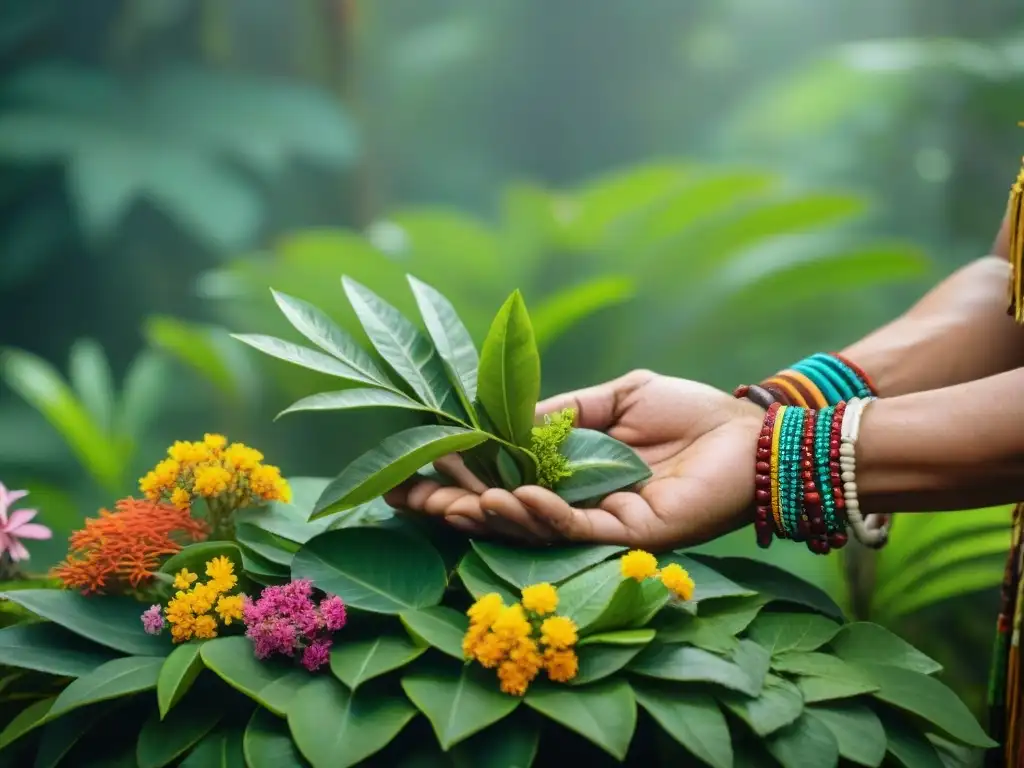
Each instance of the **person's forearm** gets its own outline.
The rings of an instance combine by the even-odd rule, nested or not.
[[[906,314],[843,350],[844,355],[858,364],[871,377],[880,396],[889,397],[944,387],[975,380],[1024,365],[1024,332],[1006,312],[1010,267],[1007,257],[1006,225],[1005,221],[990,255],[959,270],[931,291]]]
[[[980,508],[1024,499],[1024,378],[1024,367],[957,386],[876,400],[864,412],[856,452],[857,462],[856,481],[862,512],[931,511]]]

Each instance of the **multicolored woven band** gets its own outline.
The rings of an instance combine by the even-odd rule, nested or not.
[[[778,402],[788,405],[819,409],[855,398],[866,398],[877,394],[871,379],[859,366],[837,353],[817,353],[806,358],[762,382],[760,386],[773,395]]]

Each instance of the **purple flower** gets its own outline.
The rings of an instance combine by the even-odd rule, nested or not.
[[[329,661],[329,653],[332,642],[330,638],[318,640],[305,648],[301,662],[305,668],[311,672],[315,671]]]
[[[341,598],[334,596],[328,596],[320,602],[320,613],[323,618],[326,628],[330,631],[336,631],[341,629],[345,625],[347,617],[345,606]]]
[[[141,615],[141,619],[145,630],[148,634],[157,635],[164,629],[165,622],[160,604],[154,604]]]
[[[29,553],[20,539],[45,540],[52,538],[52,532],[47,526],[30,522],[37,514],[37,510],[31,509],[10,510],[15,503],[29,494],[24,490],[9,490],[0,482],[0,556],[6,551],[13,562],[29,559]]]

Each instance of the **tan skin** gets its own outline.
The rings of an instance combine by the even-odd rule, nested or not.
[[[1024,330],[1005,314],[1008,270],[1005,220],[991,255],[962,268],[933,289],[907,313],[843,351],[872,376],[882,398],[865,410],[858,449],[858,483],[862,509],[868,513],[975,508],[1024,498]],[[611,382],[555,397],[537,406],[539,415],[573,405],[580,426],[601,430],[633,447],[653,468],[653,477],[639,490],[611,494],[594,509],[573,508],[547,489],[527,485],[512,492],[485,487],[453,456],[438,462],[438,468],[458,482],[451,488],[418,478],[390,492],[386,498],[393,505],[431,514],[472,535],[505,537],[536,544],[570,541],[620,544],[654,551],[702,543],[751,522],[755,444],[764,417],[760,407],[703,384],[637,370]]]

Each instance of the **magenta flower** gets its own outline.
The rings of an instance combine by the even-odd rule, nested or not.
[[[154,604],[142,614],[141,619],[145,630],[148,634],[157,635],[162,631],[165,625],[165,621],[162,612],[162,607],[158,604]]]
[[[327,662],[332,644],[332,633],[342,628],[346,621],[345,605],[339,597],[327,596],[317,604],[313,598],[313,586],[309,580],[301,579],[283,585],[266,587],[257,600],[244,598],[243,619],[246,626],[246,635],[253,643],[254,655],[261,660],[277,654],[294,658],[298,655],[302,664],[312,672]]]
[[[0,555],[7,553],[12,561],[16,562],[29,559],[30,554],[20,539],[35,540],[46,540],[52,538],[52,531],[45,525],[30,522],[37,514],[37,510],[31,509],[10,510],[12,505],[29,494],[26,490],[9,490],[0,482]]]

